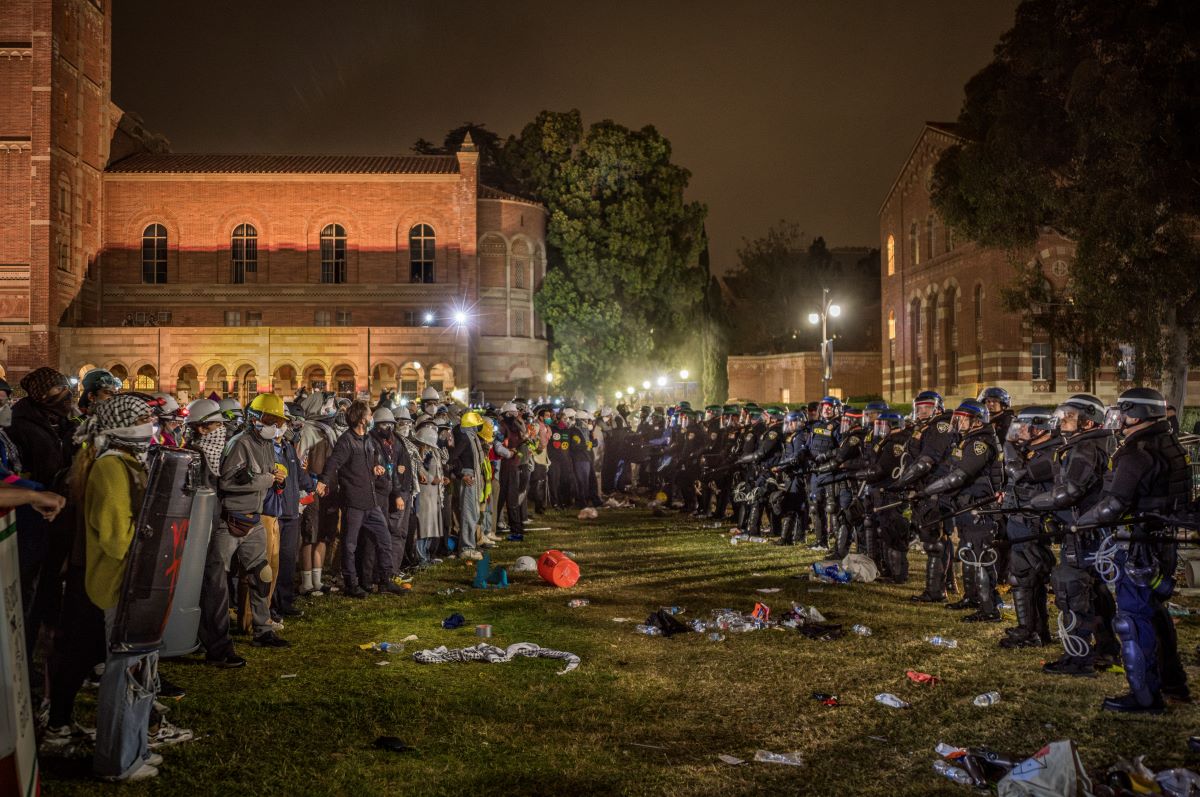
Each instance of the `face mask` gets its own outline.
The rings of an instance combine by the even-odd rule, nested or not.
[[[120,442],[138,446],[148,446],[158,433],[159,427],[155,422],[149,422],[140,425],[110,429],[103,433],[103,436]]]
[[[277,438],[282,430],[281,428],[273,425],[267,425],[256,423],[255,426],[257,433],[265,440],[273,440]]]
[[[371,432],[374,428],[374,421],[368,421],[366,425],[366,430],[367,432]]]
[[[397,426],[397,433],[402,437],[406,438],[410,436],[412,429],[412,423],[402,423]]]

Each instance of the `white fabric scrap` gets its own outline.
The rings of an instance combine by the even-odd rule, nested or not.
[[[427,664],[474,661],[486,663],[506,663],[517,657],[540,657],[566,660],[566,667],[555,674],[562,675],[576,669],[580,663],[580,658],[572,653],[544,648],[532,643],[520,642],[510,645],[505,649],[484,643],[462,649],[449,649],[445,646],[419,651],[413,654],[413,658],[417,663]]]

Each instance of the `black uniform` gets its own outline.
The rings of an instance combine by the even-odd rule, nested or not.
[[[1012,594],[1017,617],[1017,627],[1000,643],[1002,647],[1037,646],[1050,642],[1046,582],[1054,562],[1048,538],[1041,535],[1044,516],[1014,511],[1007,515],[1006,531],[1010,547],[1008,553],[1009,570],[1007,579],[1013,588]],[[1053,487],[1055,454],[1063,444],[1062,438],[1055,432],[1045,440],[1029,446],[1011,449],[1011,453],[1006,453],[1005,508],[1024,506],[1035,496]]]
[[[944,412],[916,425],[909,438],[906,453],[906,467],[896,484],[898,488],[913,488],[935,476],[940,476],[944,469],[943,463],[955,441],[950,423],[951,413]],[[913,508],[912,519],[918,526],[917,532],[927,557],[925,591],[914,600],[929,602],[945,601],[946,577],[950,564],[949,522],[934,522],[943,514],[941,503],[937,497],[925,497],[917,500]]]
[[[747,532],[752,535],[758,534],[763,510],[767,507],[770,518],[772,533],[778,535],[780,531],[779,501],[772,504],[768,499],[771,489],[770,469],[779,463],[783,440],[782,426],[777,423],[764,426],[750,464],[753,469],[751,499],[748,504]]]
[[[813,473],[810,478],[808,498],[810,521],[816,537],[815,547],[827,547],[830,528],[832,521],[830,509],[830,487],[831,477],[827,474]],[[822,419],[812,423],[809,430],[808,450],[814,463],[823,463],[829,459],[840,444],[840,421],[833,419]]]
[[[841,560],[850,552],[852,533],[861,520],[861,503],[855,504],[855,490],[850,477],[856,472],[864,468],[866,464],[863,460],[863,444],[865,433],[861,427],[850,428],[840,439],[838,447],[834,450],[829,464],[834,475],[826,490],[826,502],[830,505],[826,515],[834,519],[836,532],[833,558]]]
[[[873,441],[872,447],[874,454],[872,461],[859,475],[867,484],[871,502],[874,507],[882,507],[896,502],[899,496],[894,487],[902,469],[911,430],[899,429],[884,437]],[[893,581],[900,584],[907,582],[908,574],[907,551],[911,534],[910,523],[897,506],[879,511],[872,511],[871,515],[878,532],[882,558],[886,560],[888,570]]]

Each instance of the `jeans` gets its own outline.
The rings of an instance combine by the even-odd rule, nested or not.
[[[394,574],[391,552],[391,541],[388,525],[381,510],[377,507],[369,509],[359,509],[347,507],[344,511],[345,515],[345,525],[342,543],[342,574],[346,590],[350,591],[359,585],[356,563],[356,554],[361,530],[371,538],[377,550],[378,571],[375,576],[388,581]]]
[[[97,722],[93,769],[98,776],[119,779],[127,778],[139,767],[148,754],[148,734],[150,718],[158,682],[157,670],[158,652],[147,653],[108,653],[98,696]],[[111,639],[116,606],[104,611],[106,634]]]
[[[461,483],[457,496],[460,503],[459,513],[460,523],[460,542],[462,550],[472,550],[477,548],[479,543],[478,534],[480,521],[479,482],[475,481],[472,485]],[[481,478],[476,474],[475,479]]]
[[[295,596],[295,573],[300,541],[301,517],[295,517],[279,519],[279,533],[278,567],[275,571],[275,589],[273,597],[273,605],[276,611],[292,610]]]

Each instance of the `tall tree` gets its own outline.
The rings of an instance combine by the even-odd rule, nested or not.
[[[487,128],[486,124],[468,121],[446,132],[441,145],[437,145],[423,138],[418,139],[410,148],[414,153],[425,155],[443,155],[456,153],[469,133],[479,153],[480,176],[483,183],[508,190],[511,182],[499,164],[499,155],[504,143],[498,134]]]
[[[552,330],[556,364],[567,390],[592,391],[616,385],[615,378],[630,362],[653,363],[657,354],[682,344],[703,300],[705,275],[698,265],[705,208],[683,197],[691,173],[671,161],[671,144],[651,126],[634,131],[606,119],[585,129],[578,110],[563,113],[544,111],[506,144],[498,160],[513,190],[544,202],[550,213],[547,235],[549,269],[534,302]]]
[[[1026,251],[1046,226],[1074,241],[1076,250],[1067,283],[1048,294],[1042,275],[1021,274],[1009,293],[1013,306],[1060,308],[1032,315],[1033,323],[1068,336],[1068,344],[1089,357],[1122,341],[1136,347],[1140,377],[1161,378],[1165,394],[1179,407],[1185,400],[1189,360],[1194,360],[1200,313],[1200,249],[1196,244],[1200,203],[1200,7],[1194,0],[1027,0],[1018,7],[1014,27],[998,42],[993,61],[967,83],[958,122],[965,143],[947,149],[935,169],[933,200],[940,213],[955,229],[986,246]]]

